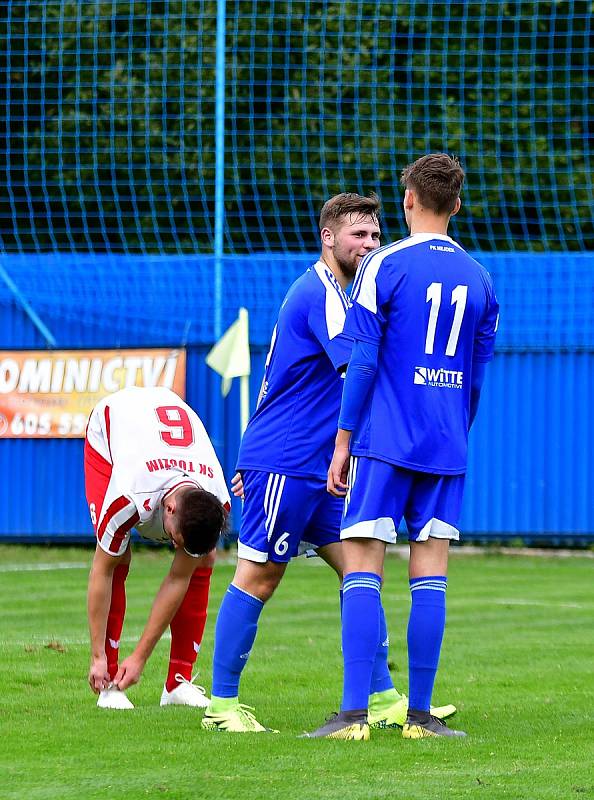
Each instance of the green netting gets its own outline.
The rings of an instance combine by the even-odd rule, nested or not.
[[[310,2],[306,0],[228,0],[226,5],[225,204],[225,253],[316,250],[316,217],[325,198],[338,191],[378,191],[384,200],[386,236],[402,234],[398,180],[403,165],[425,152],[441,150],[458,154],[469,173],[463,208],[452,233],[472,250],[585,250],[594,246],[592,165],[589,151],[593,114],[592,6],[590,2]],[[5,252],[81,251],[147,253],[212,252],[214,232],[215,146],[216,1],[176,0],[157,2],[48,1],[37,3],[16,1],[0,4],[0,102],[6,122],[0,133],[0,245]]]

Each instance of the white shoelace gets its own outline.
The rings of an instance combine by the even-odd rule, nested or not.
[[[184,684],[192,689],[197,690],[201,695],[206,695],[206,691],[204,687],[198,684],[193,683],[198,678],[198,674],[194,675],[189,681],[182,675],[179,673],[175,673],[174,679],[179,682],[180,685]]]

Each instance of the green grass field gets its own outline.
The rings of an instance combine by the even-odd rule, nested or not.
[[[131,712],[99,711],[86,682],[88,655],[85,603],[87,573],[92,554],[88,549],[4,547],[0,547],[0,679],[0,795],[1,799],[106,798],[235,798],[338,799],[524,798],[532,800],[594,797],[594,633],[593,560],[579,556],[568,558],[462,554],[452,557],[448,595],[448,624],[434,701],[455,703],[460,708],[454,724],[470,733],[466,741],[404,741],[395,731],[373,731],[370,743],[299,740],[296,735],[321,723],[339,704],[341,684],[337,585],[333,574],[316,559],[292,563],[279,590],[264,611],[256,645],[243,677],[242,700],[256,707],[259,720],[282,731],[280,735],[231,735],[202,732],[199,712],[180,707],[160,708],[158,704],[166,667],[168,642],[161,642],[147,666],[142,682],[128,693],[137,708]],[[128,584],[128,610],[121,651],[127,653],[140,632],[151,601],[171,556],[166,551],[136,551]],[[395,556],[388,558],[384,599],[391,635],[396,687],[406,688],[405,635],[409,603],[405,562]],[[234,568],[227,556],[215,569],[206,635],[199,661],[201,680],[209,690],[215,613]]]

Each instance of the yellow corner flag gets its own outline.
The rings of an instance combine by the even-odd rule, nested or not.
[[[227,330],[209,352],[206,358],[206,364],[223,377],[221,388],[223,396],[227,396],[231,387],[232,379],[236,377],[246,377],[250,375],[251,368],[250,361],[248,316],[247,309],[240,307],[238,318]]]

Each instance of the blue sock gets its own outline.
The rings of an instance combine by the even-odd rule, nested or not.
[[[379,642],[373,666],[371,682],[370,695],[375,693],[389,690],[395,688],[388,666],[389,638],[383,605],[380,601],[380,631]],[[341,587],[340,592],[340,600],[341,620],[342,618],[343,592]]]
[[[212,695],[222,698],[232,698],[238,696],[241,673],[246,664],[256,636],[259,616],[265,604],[261,600],[230,584],[221,604],[216,621],[213,663],[213,672]]]
[[[372,670],[378,647],[380,628],[380,613],[381,601],[380,597],[381,579],[377,574],[365,572],[354,572],[345,576],[343,583],[342,645],[344,664],[344,675],[343,696],[341,709],[345,711],[363,709],[368,707]]]
[[[429,711],[435,676],[437,671],[446,618],[446,596],[447,578],[443,576],[426,576],[410,580],[411,606],[407,635],[409,666],[409,708],[422,711]]]

